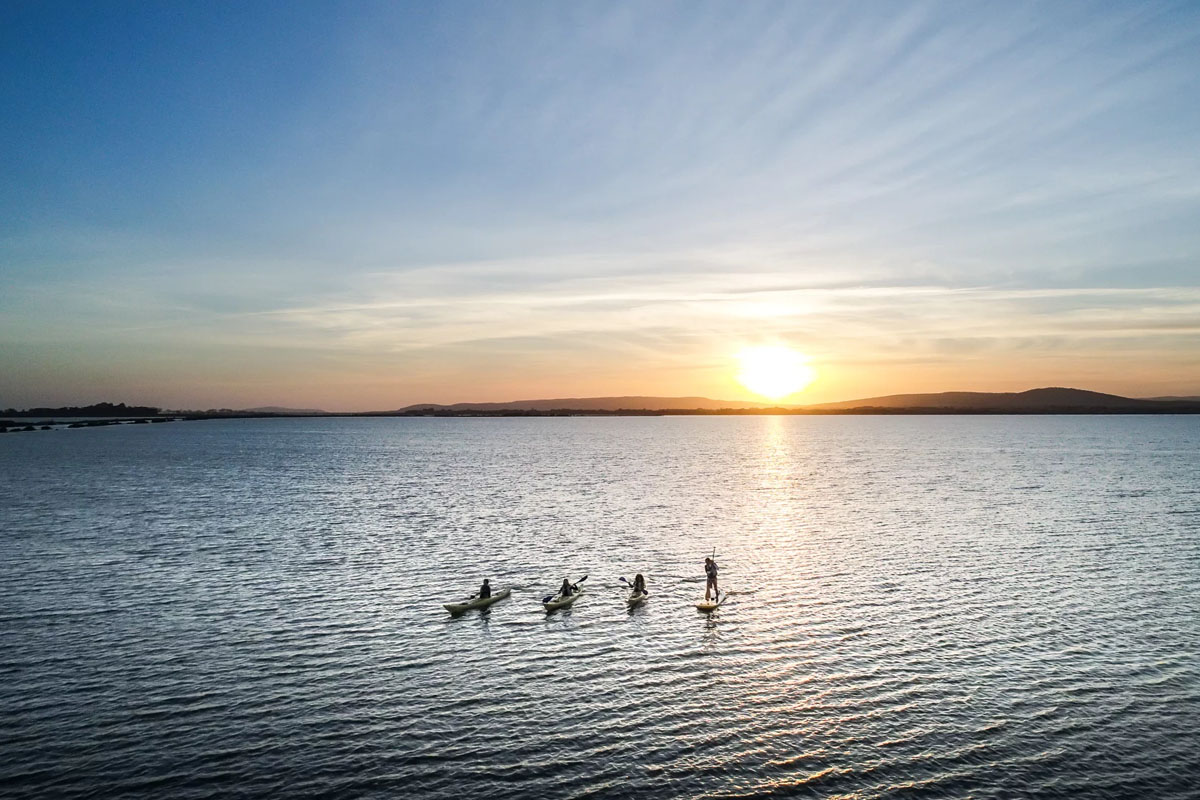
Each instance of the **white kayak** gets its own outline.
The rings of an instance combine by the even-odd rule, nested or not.
[[[569,606],[575,602],[585,590],[581,587],[570,595],[564,597],[560,594],[556,594],[551,600],[543,603],[544,608],[548,612]]]
[[[649,597],[648,592],[633,592],[631,591],[627,599],[627,607],[633,609],[645,601]]]
[[[728,596],[728,592],[723,592],[718,595],[718,599],[714,602],[704,601],[696,604],[697,610],[704,612],[711,612],[718,608],[725,600]]]
[[[511,589],[507,588],[499,592],[493,594],[487,598],[483,598],[473,597],[459,603],[447,603],[442,606],[452,614],[460,614],[469,610],[486,608],[498,601],[508,597],[511,593]]]

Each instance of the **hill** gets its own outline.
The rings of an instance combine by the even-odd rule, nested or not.
[[[715,400],[701,397],[618,396],[614,397],[570,398],[527,400],[504,402],[460,403],[446,405],[438,404],[418,404],[405,407],[393,412],[378,412],[399,414],[416,413],[426,411],[436,413],[527,411],[553,411],[566,410],[589,411],[613,411],[630,410],[647,411],[670,410],[704,410],[777,408],[779,404],[772,404],[742,401]]]
[[[530,400],[495,403],[416,404],[395,411],[373,412],[374,415],[487,415],[587,413],[593,414],[652,413],[679,414],[747,414],[770,413],[805,414],[891,414],[900,413],[937,414],[1108,413],[1200,413],[1200,403],[1189,399],[1141,399],[1071,388],[1051,387],[1011,393],[955,392],[892,395],[801,406],[742,401],[715,400],[702,397],[669,397],[635,396]]]
[[[862,409],[928,409],[972,411],[1017,412],[1045,411],[1160,410],[1171,404],[1167,401],[1129,398],[1115,395],[1071,388],[1051,387],[1012,393],[952,392],[892,395],[804,406],[804,411],[828,411]]]

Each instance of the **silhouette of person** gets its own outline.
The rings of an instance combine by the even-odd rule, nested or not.
[[[719,597],[718,582],[718,568],[714,559],[705,557],[705,572],[707,577],[705,599],[707,603],[714,597]]]

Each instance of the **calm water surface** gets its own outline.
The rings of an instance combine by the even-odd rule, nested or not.
[[[10,434],[0,438],[0,794],[10,797],[704,797],[803,796],[838,798],[1200,797],[1200,417],[762,417],[754,418],[375,419],[215,421]],[[482,576],[514,593],[489,611],[451,618],[440,605],[474,590]],[[710,617],[693,608],[703,593],[702,559],[715,549],[730,600]],[[585,595],[568,611],[546,615],[538,602],[566,576],[587,576]],[[652,598],[630,614],[617,577],[645,573]]]

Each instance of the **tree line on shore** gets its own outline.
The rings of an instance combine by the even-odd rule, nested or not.
[[[0,411],[0,415],[7,417],[117,417],[147,417],[156,416],[160,413],[160,409],[154,407],[138,406],[128,406],[123,403],[114,404],[106,402],[102,402],[88,406],[44,407],[29,408],[21,411],[11,408]]]

